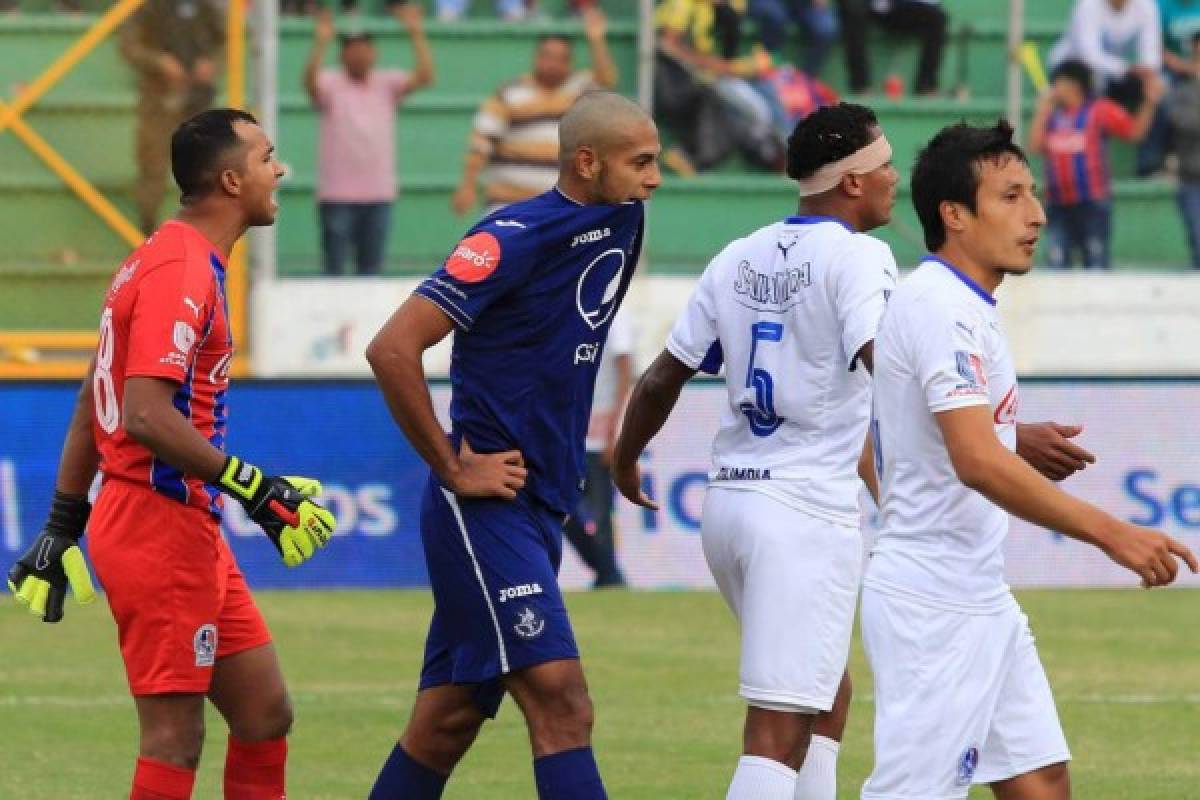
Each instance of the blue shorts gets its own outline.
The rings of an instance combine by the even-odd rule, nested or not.
[[[420,689],[453,683],[477,685],[476,702],[485,715],[493,718],[504,695],[502,676],[520,669],[555,660],[577,658],[579,653],[556,578],[561,560],[563,517],[522,494],[515,500],[457,498],[431,477],[422,500],[420,529],[435,606],[427,638]]]

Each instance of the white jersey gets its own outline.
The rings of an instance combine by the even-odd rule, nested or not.
[[[1008,529],[1008,513],[959,481],[933,414],[974,405],[991,405],[997,437],[1010,449],[1015,449],[1018,394],[1015,372],[992,296],[967,277],[939,259],[929,257],[893,294],[874,345],[875,373],[872,428],[881,495],[880,530],[867,567],[864,585],[949,610],[990,614],[1014,602],[1004,580],[1003,541]]]
[[[1049,54],[1048,63],[1052,68],[1069,59],[1081,60],[1101,78],[1101,83],[1121,78],[1132,66],[1143,66],[1158,71],[1162,66],[1162,28],[1158,4],[1153,0],[1132,0],[1117,11],[1108,0],[1077,0],[1066,30]]]
[[[858,526],[858,462],[869,416],[870,375],[854,362],[858,351],[875,336],[888,294],[896,284],[897,265],[886,243],[853,231],[838,219],[810,216],[789,218],[729,244],[707,267],[686,308],[668,338],[667,349],[687,367],[715,373],[725,361],[728,402],[713,448],[712,485],[763,492],[794,508],[834,523]]]

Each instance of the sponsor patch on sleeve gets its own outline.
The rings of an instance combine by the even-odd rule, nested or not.
[[[445,263],[446,272],[463,283],[478,283],[489,277],[498,267],[501,257],[501,248],[500,243],[495,236],[487,232],[478,232],[463,239],[456,247]]]

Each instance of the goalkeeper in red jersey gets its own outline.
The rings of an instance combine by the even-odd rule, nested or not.
[[[263,529],[288,566],[300,565],[328,542],[335,525],[332,514],[311,500],[321,485],[311,478],[273,477],[224,450],[232,341],[225,283],[229,252],[249,227],[273,224],[277,209],[272,196],[283,170],[266,135],[251,115],[230,108],[203,112],[180,125],[171,140],[172,171],[181,191],[182,209],[139,247],[118,270],[104,299],[97,351],[79,395],[63,448],[50,517],[39,537],[9,572],[9,585],[17,598],[47,622],[61,620],[67,583],[82,603],[95,597],[78,541],[87,527],[90,553],[116,622],[123,659],[140,724],[140,747],[130,800],[186,800],[191,794],[204,736],[204,704],[206,696],[226,720],[230,733],[224,779],[225,800],[282,800],[291,706],[270,634],[219,528],[223,494],[233,497]],[[92,510],[86,496],[98,469],[104,483]]]

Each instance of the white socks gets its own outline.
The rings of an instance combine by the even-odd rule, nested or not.
[[[795,791],[797,773],[785,765],[767,758],[756,756],[744,755],[740,757],[725,800],[793,800]]]
[[[813,735],[811,740],[805,760],[795,782],[795,791],[793,800],[836,800],[836,764],[841,743],[823,736]]]

